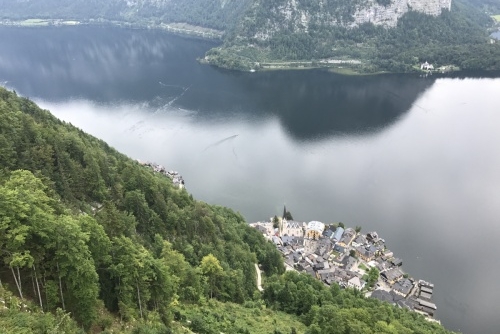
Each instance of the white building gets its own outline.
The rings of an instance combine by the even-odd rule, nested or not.
[[[315,239],[319,239],[321,236],[325,228],[325,224],[322,223],[318,221],[312,221],[308,223],[305,236],[306,238]]]

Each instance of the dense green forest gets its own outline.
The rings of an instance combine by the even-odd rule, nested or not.
[[[205,61],[216,66],[244,70],[274,67],[261,64],[296,61],[307,62],[309,67],[326,66],[322,59],[357,60],[353,65],[347,65],[358,72],[370,73],[382,71],[401,72],[418,71],[421,63],[427,61],[438,67],[450,65],[466,70],[500,70],[500,43],[491,44],[486,30],[494,23],[490,15],[500,14],[500,3],[495,0],[453,0],[450,11],[444,9],[441,15],[434,17],[411,11],[399,18],[396,27],[388,28],[367,23],[351,27],[356,10],[371,3],[361,0],[334,0],[322,1],[298,0],[293,2],[282,0],[108,0],[101,1],[61,0],[28,1],[16,0],[0,0],[0,20],[51,19],[75,19],[90,23],[125,23],[139,26],[158,27],[163,23],[184,23],[224,31],[223,45],[207,52]],[[310,20],[307,28],[303,28],[301,13],[308,13]],[[391,1],[377,0],[378,5],[389,6]],[[291,16],[285,20],[284,11]]]
[[[169,23],[180,22],[211,28],[223,30],[230,28],[234,25],[246,9],[251,0],[146,0],[140,1],[110,0],[55,0],[33,1],[0,0],[0,19],[12,19],[21,20],[33,18],[48,19],[74,19],[83,21],[94,20],[118,21],[141,25],[157,24],[161,22]]]
[[[196,201],[183,189],[176,189],[168,178],[119,153],[105,143],[56,118],[27,99],[0,87],[0,326],[4,333],[59,333],[96,332],[165,333],[177,332],[216,333],[298,333],[447,333],[443,327],[426,321],[422,316],[364,297],[356,291],[342,290],[336,285],[329,288],[309,276],[284,271],[283,260],[273,245],[256,230],[249,227],[241,216],[229,209]],[[259,263],[267,279],[263,294],[256,289],[255,263]]]
[[[355,28],[350,28],[315,22],[310,23],[308,32],[291,27],[278,29],[265,40],[253,37],[260,26],[268,20],[273,20],[273,12],[263,7],[253,11],[253,19],[244,21],[238,27],[233,35],[228,35],[223,46],[211,50],[206,54],[209,62],[222,67],[245,69],[258,68],[260,63],[295,61],[310,61],[312,66],[320,66],[319,60],[327,58],[360,60],[362,63],[352,66],[360,72],[390,71],[395,72],[409,72],[418,70],[421,63],[427,61],[437,66],[455,65],[462,69],[477,69],[496,70],[500,69],[500,43],[491,44],[487,31],[493,21],[488,15],[471,4],[471,0],[454,0],[450,11],[446,10],[439,16],[435,17],[412,11],[408,12],[399,19],[396,28],[388,28],[367,23]],[[352,6],[343,6],[341,11],[331,10],[341,20],[345,20],[352,15]]]

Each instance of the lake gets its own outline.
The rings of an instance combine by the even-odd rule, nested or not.
[[[500,73],[462,73],[447,77],[391,74],[374,76],[342,76],[320,70],[243,73],[223,70],[200,64],[195,60],[215,43],[207,41],[184,38],[155,31],[82,26],[34,28],[0,27],[0,83],[35,101],[59,117],[102,139],[134,159],[157,162],[183,175],[188,190],[199,200],[230,207],[242,213],[249,222],[266,219],[282,212],[284,203],[297,221],[343,222],[347,226],[362,226],[364,233],[375,229],[387,242],[388,247],[404,260],[403,268],[414,277],[430,281],[436,285],[434,298],[438,308],[437,316],[447,328],[468,333],[498,333],[499,269],[496,265],[500,251],[500,148]]]

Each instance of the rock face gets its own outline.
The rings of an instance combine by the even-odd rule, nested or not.
[[[306,33],[319,27],[325,27],[340,26],[350,28],[354,28],[366,23],[371,23],[389,28],[395,27],[399,19],[406,13],[410,11],[420,12],[428,15],[437,16],[441,14],[443,10],[450,10],[452,0],[320,0],[316,2],[305,0],[277,0],[271,4],[265,0],[255,0],[250,11],[246,13],[248,18],[254,22],[259,22],[249,29],[242,35],[251,36],[258,40],[266,40],[272,37],[277,31],[285,31],[295,33]]]
[[[388,27],[396,27],[399,18],[407,12],[411,10],[434,16],[440,15],[443,9],[451,10],[451,0],[392,0],[390,5],[386,6],[379,5],[376,1],[370,0],[368,5],[358,9],[354,15],[354,21],[349,26],[354,27],[364,23],[372,23],[376,25],[382,25]]]

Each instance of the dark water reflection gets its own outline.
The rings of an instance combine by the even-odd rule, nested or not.
[[[74,98],[105,102],[126,100],[133,103],[146,102],[149,106],[159,108],[167,105],[190,110],[201,110],[196,116],[209,120],[215,117],[238,117],[241,113],[254,118],[276,116],[291,136],[300,140],[319,138],[326,136],[371,133],[388,126],[406,112],[421,92],[432,85],[433,79],[423,80],[416,76],[392,75],[348,78],[323,71],[300,71],[251,73],[241,73],[219,70],[198,64],[194,59],[214,44],[209,42],[189,40],[173,36],[168,37],[157,31],[135,31],[114,29],[108,34],[103,34],[101,29],[89,27],[44,29],[46,33],[37,33],[32,29],[0,29],[0,38],[3,42],[0,67],[1,77],[26,95],[51,100]]]
[[[24,29],[0,27],[0,82],[35,100],[58,116],[105,140],[133,158],[154,161],[181,172],[195,198],[237,209],[250,221],[264,219],[281,211],[284,202],[298,220],[341,221],[348,225],[360,225],[366,230],[377,230],[396,254],[404,259],[404,268],[413,276],[435,283],[438,316],[447,327],[467,333],[497,333],[499,326],[496,308],[500,295],[497,281],[500,271],[495,264],[499,253],[500,181],[500,116],[498,112],[500,80],[490,73],[468,73],[445,78],[398,75],[344,77],[321,71],[299,71],[248,73],[230,72],[199,64],[195,59],[214,43],[167,35],[160,32],[89,27]]]

